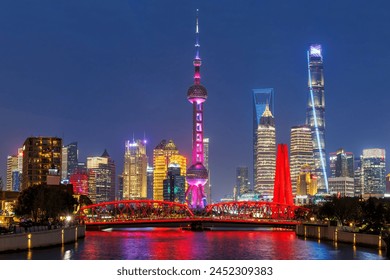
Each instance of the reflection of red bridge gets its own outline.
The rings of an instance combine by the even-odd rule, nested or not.
[[[133,227],[178,227],[198,229],[205,227],[258,227],[262,226],[277,227],[292,227],[299,223],[297,217],[306,210],[298,206],[269,202],[255,202],[249,201],[237,202],[227,202],[208,205],[205,209],[200,212],[190,209],[187,205],[173,202],[146,200],[125,200],[108,202],[86,206],[80,209],[80,217],[85,223],[88,229],[122,228]]]

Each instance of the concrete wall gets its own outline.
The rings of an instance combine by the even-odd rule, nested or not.
[[[0,237],[0,252],[18,250],[23,250],[41,247],[44,247],[56,245],[61,245],[67,243],[74,242],[81,238],[85,238],[85,226],[75,226],[71,227],[37,232],[16,234],[2,235]]]
[[[348,243],[356,245],[367,246],[385,249],[387,244],[382,240],[381,236],[368,234],[357,233],[341,231],[337,227],[333,226],[315,225],[306,225],[296,225],[296,234],[301,237],[312,238],[324,240],[328,240],[338,242]]]

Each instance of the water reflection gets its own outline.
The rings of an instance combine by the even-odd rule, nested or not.
[[[347,244],[326,242],[315,240],[297,238],[293,231],[283,231],[261,230],[244,231],[232,230],[195,232],[176,229],[152,228],[137,229],[114,231],[87,232],[85,239],[80,239],[74,244],[66,244],[61,247],[55,247],[31,250],[27,252],[0,254],[0,259],[25,259],[48,260],[54,259],[95,260],[185,260],[196,259],[205,260],[246,259],[287,260],[291,259],[298,260],[312,260],[321,259],[325,260],[342,259],[386,259],[381,251],[367,248],[362,248]]]

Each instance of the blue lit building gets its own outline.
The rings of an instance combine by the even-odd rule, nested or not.
[[[75,173],[78,167],[78,143],[76,142],[72,142],[62,148],[62,162],[61,179],[64,181],[69,181],[70,176]]]
[[[185,187],[186,183],[185,176],[181,176],[181,169],[179,165],[175,164],[171,164],[168,166],[167,179],[163,180],[163,197],[164,201],[168,201],[181,203],[185,203]]]
[[[17,171],[19,170],[15,170],[13,171],[12,172],[12,191],[19,192],[20,192],[21,176],[21,172]]]

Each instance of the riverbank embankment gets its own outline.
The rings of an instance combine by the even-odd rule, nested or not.
[[[25,250],[42,247],[47,247],[59,245],[62,245],[66,243],[76,242],[77,240],[85,237],[85,233],[86,229],[85,225],[76,225],[78,226],[73,226],[42,231],[33,232],[17,233],[12,234],[0,235],[0,252],[4,252],[21,250]]]
[[[371,247],[381,249],[386,249],[386,244],[381,235],[368,234],[352,232],[344,231],[339,227],[326,225],[306,224],[301,224],[296,226],[296,235],[300,237],[308,238],[312,238],[321,240],[325,240],[337,242],[347,243],[360,246]]]

